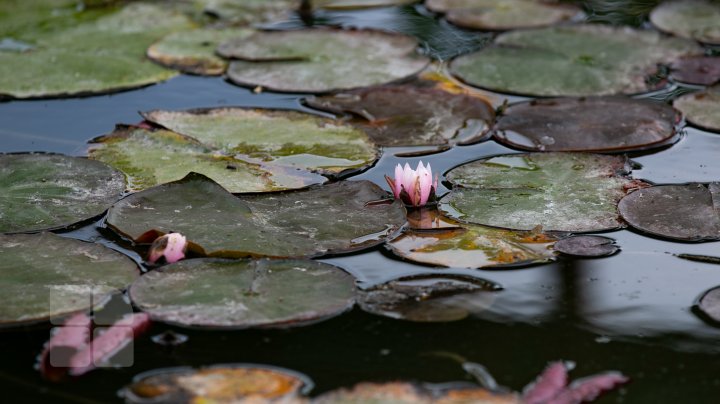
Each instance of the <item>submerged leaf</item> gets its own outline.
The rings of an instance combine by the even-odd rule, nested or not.
[[[674,107],[683,112],[687,120],[691,123],[700,127],[720,133],[720,84],[703,91],[684,95],[676,99],[673,103]]]
[[[660,30],[682,37],[694,39],[703,42],[713,44],[720,44],[720,4],[714,1],[702,0],[677,0],[673,1],[666,1],[656,7],[650,14],[650,21]]]

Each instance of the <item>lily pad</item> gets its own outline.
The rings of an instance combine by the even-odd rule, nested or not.
[[[109,8],[102,12],[90,9],[86,11],[69,11],[64,18],[56,19],[46,25],[41,21],[30,23],[14,32],[13,39],[29,43],[33,50],[24,52],[0,52],[0,94],[16,98],[51,97],[110,92],[148,85],[171,78],[178,73],[159,66],[145,59],[144,54],[150,44],[170,32],[192,27],[190,21],[181,14],[165,10],[159,6],[135,3],[114,12]],[[0,13],[0,25],[4,25],[7,19],[14,19],[15,12]]]
[[[682,112],[688,121],[693,124],[709,130],[720,132],[720,84],[701,92],[693,93],[684,95],[678,98],[673,102],[673,106]]]
[[[89,152],[89,157],[106,163],[124,172],[128,178],[128,188],[133,191],[141,190],[160,184],[181,179],[190,172],[199,172],[214,179],[231,192],[261,192],[300,188],[327,181],[324,177],[287,167],[262,165],[246,162],[224,154],[220,151],[191,138],[167,130],[150,130],[138,127],[118,125],[112,133],[93,140]]]
[[[228,41],[218,46],[218,52],[221,56],[238,60],[232,62],[227,72],[228,78],[236,84],[255,87],[259,86],[273,91],[318,93],[343,90],[381,84],[410,77],[424,69],[429,62],[428,58],[417,54],[418,42],[412,37],[400,34],[368,30],[306,29],[294,31],[259,32],[246,39]]]
[[[484,98],[468,94],[459,94],[445,90],[440,83],[418,80],[413,83],[388,85],[355,90],[333,95],[307,98],[306,103],[311,107],[336,113],[351,113],[357,117],[350,122],[361,128],[370,135],[374,142],[382,146],[409,146],[442,145],[477,137],[483,134],[494,119],[494,109]]]
[[[565,238],[556,242],[553,247],[554,250],[567,255],[581,257],[600,257],[609,256],[616,253],[621,249],[615,243],[615,239],[599,236],[582,235]]]
[[[218,19],[221,23],[235,25],[246,25],[272,21],[282,19],[286,19],[292,12],[298,8],[301,0],[244,0],[240,1],[236,0],[192,0],[192,4],[197,8],[202,9],[203,13],[210,16]]]
[[[445,322],[461,320],[473,313],[485,311],[495,299],[494,291],[502,290],[502,286],[489,281],[463,276],[430,276],[402,278],[358,292],[358,303],[361,309],[367,312],[387,317],[417,322]]]
[[[571,4],[531,0],[426,0],[426,7],[432,11],[444,13],[447,20],[456,25],[466,28],[484,30],[507,30],[521,28],[532,28],[552,25],[582,18],[584,14],[579,7]]]
[[[365,382],[356,385],[349,389],[345,388],[331,391],[323,394],[312,401],[317,404],[354,403],[433,404],[455,404],[472,403],[495,404],[518,404],[522,402],[516,393],[496,393],[483,388],[466,387],[455,388],[444,386],[436,386],[404,382],[372,383]]]
[[[311,0],[312,6],[314,7],[332,10],[360,9],[367,8],[381,7],[402,6],[416,3],[420,0]]]
[[[0,267],[0,326],[17,326],[50,319],[93,307],[103,303],[111,293],[125,289],[140,273],[135,263],[124,255],[100,245],[62,237],[49,233],[32,234],[0,235],[0,254],[3,258]]]
[[[450,68],[452,73],[469,84],[497,91],[542,96],[580,96],[642,93],[659,87],[648,79],[659,71],[657,65],[667,65],[680,57],[703,54],[703,49],[693,42],[685,39],[664,37],[657,32],[594,24],[564,26],[516,31],[502,34],[496,38],[494,44],[479,51],[458,57],[451,62]]]
[[[696,310],[699,310],[702,316],[711,320],[716,323],[720,323],[720,287],[715,287],[703,293],[695,306]]]
[[[291,111],[235,108],[217,108],[182,111],[165,111],[159,110],[143,113],[145,119],[174,131],[194,138],[229,155],[244,155],[259,161],[319,171],[330,174],[337,174],[347,170],[357,170],[365,168],[374,163],[379,153],[364,131],[341,122],[304,113]]]
[[[441,199],[440,210],[447,215],[460,221],[519,230],[530,230],[541,226],[544,231],[588,232],[621,228],[623,224],[618,215],[617,203],[631,188],[643,185],[628,178],[629,164],[624,157],[573,153],[531,153],[527,154],[504,155],[478,160],[458,167],[447,173],[446,177],[453,185],[452,192]]]
[[[671,77],[675,80],[685,83],[701,85],[711,85],[720,82],[720,57],[716,56],[697,56],[679,59],[671,65]]]
[[[633,227],[651,234],[684,241],[708,241],[720,239],[720,218],[718,212],[720,193],[720,184],[712,183],[707,186],[700,184],[670,185],[661,185],[638,190],[631,193],[621,200],[618,206],[623,219]]]
[[[121,173],[102,163],[85,159],[53,154],[0,154],[0,232],[25,232],[61,228],[100,215],[122,196],[125,186],[125,181]]]
[[[135,306],[151,315],[152,320],[190,327],[233,328],[264,327],[286,327],[303,325],[335,316],[350,309],[355,304],[355,286],[353,277],[334,266],[310,260],[230,260],[195,259],[182,261],[144,275],[130,287],[130,296]]]
[[[145,403],[157,403],[244,402],[276,402],[289,403],[299,399],[300,394],[312,387],[310,379],[299,373],[276,367],[261,367],[257,365],[221,365],[196,369],[184,367],[153,370],[138,375],[133,379],[133,383],[122,390],[121,394],[128,403],[140,404]]]
[[[147,51],[147,56],[152,60],[161,65],[187,73],[201,75],[220,75],[225,72],[228,62],[215,54],[215,50],[220,43],[233,38],[242,38],[250,36],[254,31],[249,29],[199,29],[172,33],[150,46]]]
[[[148,242],[142,237],[147,233],[181,232],[193,244],[200,246],[206,255],[228,257],[258,256],[289,257],[310,256],[359,250],[381,243],[405,223],[405,211],[400,201],[386,204],[367,204],[388,196],[380,187],[368,181],[347,181],[290,193],[247,195],[239,198],[229,193],[213,181],[199,174],[192,173],[184,179],[130,195],[113,206],[108,213],[107,224],[117,232],[137,242]]]
[[[494,135],[497,140],[506,145],[524,150],[537,151],[625,151],[665,145],[676,136],[676,126],[681,120],[681,114],[666,104],[620,97],[598,97],[592,98],[543,99],[515,104],[507,108],[494,127]]]
[[[407,230],[399,237],[386,244],[393,253],[403,258],[420,263],[449,267],[470,268],[499,268],[548,262],[554,259],[551,246],[555,238],[543,234],[524,232],[517,232],[480,226],[464,225],[462,229],[435,231],[423,231]]]
[[[650,20],[658,29],[681,37],[694,39],[698,41],[713,44],[720,44],[720,5],[716,1],[696,0],[680,0],[678,1],[667,1],[662,3],[653,10],[650,15]]]

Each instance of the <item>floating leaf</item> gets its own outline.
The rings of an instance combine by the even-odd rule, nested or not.
[[[356,170],[368,167],[377,159],[377,150],[364,131],[334,120],[292,111],[233,108],[218,108],[183,111],[165,111],[159,110],[143,113],[145,119],[172,130],[194,138],[230,155],[239,154],[263,161],[283,165],[315,170],[333,174],[352,169]]]
[[[500,142],[520,149],[534,151],[626,151],[635,149],[666,145],[676,134],[676,125],[682,119],[679,113],[667,104],[619,97],[545,99],[515,104],[507,108],[494,127],[494,136]]]
[[[187,73],[202,75],[220,75],[224,73],[229,63],[215,54],[215,50],[220,43],[233,38],[242,38],[250,36],[254,31],[247,29],[199,29],[172,33],[149,47],[146,55],[152,60],[164,66]]]
[[[307,98],[306,103],[311,107],[336,113],[351,113],[357,117],[350,122],[361,128],[370,135],[374,142],[382,146],[406,146],[443,145],[477,137],[483,134],[492,122],[495,114],[491,105],[484,99],[476,95],[454,93],[443,88],[441,84],[428,81],[417,81],[407,84],[387,85],[356,90],[333,95]]]
[[[64,17],[45,24],[41,21],[32,22],[14,32],[15,39],[28,42],[34,49],[29,52],[0,52],[0,95],[21,98],[78,95],[114,91],[138,87],[162,81],[172,77],[178,73],[160,67],[144,58],[145,51],[151,43],[173,30],[186,29],[191,26],[189,20],[181,15],[151,4],[131,4],[116,12],[89,10],[80,12],[76,10],[70,11]],[[0,25],[4,25],[7,19],[12,19],[16,15],[12,12],[0,13]],[[27,3],[35,5],[35,1]]]
[[[119,199],[125,187],[125,182],[121,173],[102,163],[85,159],[52,154],[0,154],[0,232],[21,232],[60,228],[100,215],[113,203]]]
[[[121,254],[101,245],[65,238],[49,233],[30,235],[21,234],[13,235],[0,235],[0,254],[3,258],[0,269],[0,324],[16,326],[36,322],[90,308],[101,303],[113,292],[123,289],[139,275],[138,268],[133,261]]]
[[[720,193],[720,184],[712,183],[707,186],[700,184],[672,185],[661,185],[638,190],[631,193],[621,200],[618,207],[623,219],[635,228],[654,235],[685,241],[708,241],[720,239],[720,219],[718,212]]]
[[[720,57],[716,56],[697,56],[693,57],[682,58],[674,62],[671,66],[671,77],[675,80],[685,83],[701,85],[711,85],[720,82]]]
[[[703,42],[713,44],[720,44],[720,4],[714,1],[700,0],[678,0],[674,1],[666,1],[656,7],[650,14],[650,20],[658,29],[681,37],[694,39]]]
[[[416,53],[417,43],[414,38],[400,34],[365,30],[307,29],[294,31],[259,32],[246,39],[228,41],[219,46],[218,53],[226,58],[241,59],[231,63],[227,73],[229,79],[239,85],[265,88],[276,91],[314,93],[336,91],[385,83],[409,77],[421,71],[430,60]]]
[[[620,250],[613,239],[600,236],[573,236],[555,242],[553,248],[554,250],[567,255],[582,257],[596,257],[609,256],[614,254]]]
[[[456,25],[466,28],[484,30],[507,30],[519,28],[531,28],[552,25],[571,20],[578,20],[584,16],[580,8],[574,5],[531,0],[426,0],[426,7],[432,11],[444,13],[447,20]]]
[[[300,188],[327,181],[324,177],[287,167],[249,163],[222,153],[216,149],[191,138],[167,130],[152,130],[136,127],[118,125],[113,133],[94,139],[88,153],[90,158],[104,162],[124,172],[128,178],[128,189],[135,191],[144,189],[160,184],[183,178],[190,172],[199,172],[217,181],[230,192],[264,192]]]
[[[417,3],[419,0],[312,0],[311,2],[313,7],[334,10],[361,9],[366,8],[381,7],[402,6]]]
[[[297,9],[299,5],[299,0],[244,0],[240,1],[236,0],[192,0],[193,5],[197,8],[201,8],[204,14],[214,17],[226,24],[239,25],[253,24],[281,19],[285,19],[289,16],[290,12]]]
[[[265,327],[285,327],[303,325],[335,316],[351,308],[355,302],[355,289],[353,277],[331,265],[309,260],[243,260],[229,261],[206,259],[194,259],[171,264],[142,276],[130,287],[130,295],[135,306],[151,315],[152,319],[177,325],[193,327],[232,328]]]
[[[133,383],[122,390],[121,394],[128,403],[168,403],[253,402],[266,402],[289,403],[298,402],[300,394],[313,386],[310,379],[299,373],[275,367],[262,367],[255,365],[223,365],[196,369],[184,367],[155,370],[137,375],[133,380]]]
[[[462,221],[509,229],[528,230],[541,226],[543,230],[586,232],[621,228],[622,224],[618,216],[617,203],[626,193],[628,189],[643,185],[629,179],[625,174],[630,168],[624,157],[569,153],[531,153],[498,156],[469,163],[451,170],[445,177],[454,185],[452,192],[441,199],[440,210],[449,216]]]
[[[656,32],[635,30],[624,27],[614,27],[595,24],[564,26],[508,32],[497,37],[493,46],[456,58],[450,65],[452,73],[469,84],[497,91],[542,96],[578,96],[640,93],[653,89],[658,86],[647,79],[658,71],[657,64],[668,64],[680,57],[703,54],[702,48],[688,40],[665,37]]]
[[[517,394],[511,393],[496,393],[480,388],[444,388],[404,382],[376,383],[358,383],[350,389],[340,389],[328,392],[311,401],[317,404],[367,403],[420,404],[455,404],[472,403],[495,404],[520,404],[521,402]]]
[[[694,307],[699,311],[701,315],[716,323],[720,323],[720,287],[715,287],[703,293]]]
[[[695,125],[714,131],[720,132],[720,84],[701,92],[693,93],[684,95],[676,99],[673,103],[674,107],[683,112],[689,122]]]
[[[358,292],[358,305],[365,311],[387,317],[418,322],[446,322],[464,319],[471,314],[485,311],[494,301],[495,296],[492,292],[503,289],[500,285],[485,280],[463,276],[431,276],[402,278]]]
[[[291,193],[250,195],[237,198],[206,177],[193,173],[182,180],[158,186],[129,196],[114,205],[108,213],[107,224],[118,233],[138,242],[149,242],[143,238],[146,233],[175,231],[183,234],[191,244],[199,245],[207,255],[231,257],[252,256],[294,257],[319,255],[357,250],[378,244],[405,223],[404,209],[399,201],[386,204],[366,204],[388,196],[385,192],[374,184],[366,181],[348,181]]]

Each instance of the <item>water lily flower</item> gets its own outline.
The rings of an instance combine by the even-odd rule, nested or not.
[[[414,171],[407,162],[403,168],[399,163],[395,169],[395,178],[393,179],[386,175],[385,178],[391,189],[396,199],[400,199],[407,205],[417,207],[426,205],[428,201],[434,201],[437,188],[438,180],[436,175],[433,182],[432,171],[429,162],[426,167],[421,160]]]
[[[179,233],[169,233],[154,240],[149,250],[148,263],[154,263],[164,256],[166,263],[173,263],[185,258],[185,251],[187,247],[187,242],[186,237]]]

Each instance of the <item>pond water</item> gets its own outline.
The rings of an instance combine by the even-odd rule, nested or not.
[[[394,258],[382,246],[360,253],[321,259],[351,272],[362,288],[410,274],[462,274],[498,282],[504,287],[487,310],[461,321],[442,324],[418,324],[374,316],[357,309],[322,323],[288,330],[210,331],[187,330],[156,323],[147,335],[135,341],[133,367],[96,371],[73,383],[51,384],[42,380],[33,365],[49,334],[46,326],[2,331],[1,342],[0,387],[7,402],[105,402],[118,400],[117,391],[142,371],[173,366],[197,366],[221,363],[256,363],[283,367],[307,374],[315,383],[314,394],[364,381],[414,380],[436,383],[471,380],[454,357],[485,365],[500,383],[518,391],[550,361],[561,359],[577,362],[576,377],[613,369],[630,376],[633,382],[604,398],[600,402],[657,403],[714,403],[720,388],[720,328],[707,323],[691,311],[699,294],[720,283],[720,266],[680,259],[675,254],[718,255],[719,242],[693,244],[664,241],[629,229],[602,233],[616,240],[622,252],[604,259],[573,259],[561,256],[555,263],[515,269],[491,270],[444,269],[422,266]],[[85,156],[87,140],[111,131],[116,123],[135,123],[141,120],[136,111],[224,106],[248,106],[307,110],[300,103],[301,94],[254,93],[220,79],[184,75],[157,85],[121,93],[82,98],[0,102],[0,152],[41,151]],[[358,12],[324,12],[315,22],[348,26],[369,26],[411,33],[422,39],[430,53],[441,59],[482,47],[492,36],[461,30],[434,18],[419,5]],[[678,143],[662,150],[630,155],[641,166],[632,175],[656,184],[717,181],[720,170],[720,135],[686,126]],[[515,151],[491,140],[423,157],[440,174],[467,161]],[[416,162],[418,158],[396,158],[395,153],[417,150],[412,148],[386,148],[377,164],[350,180],[366,179],[386,188],[384,178],[398,162]],[[139,254],[99,229],[102,221],[60,234],[64,236],[103,243],[141,262]],[[626,5],[595,16],[595,20],[638,22],[633,5],[648,7],[644,2],[620,2]],[[149,338],[168,329],[188,336],[188,341],[176,347],[160,346]],[[648,96],[660,102],[689,90],[675,86]],[[298,19],[273,26],[277,28],[293,28],[303,23]],[[512,102],[521,98],[497,95]]]

